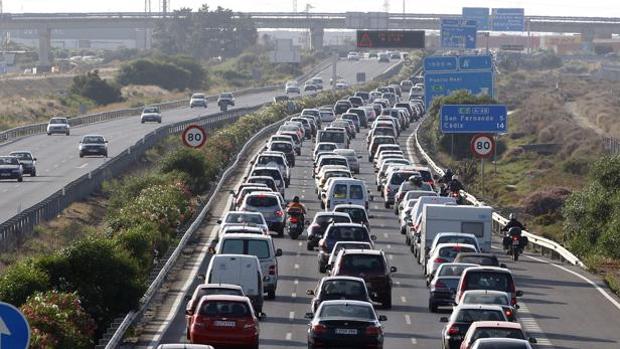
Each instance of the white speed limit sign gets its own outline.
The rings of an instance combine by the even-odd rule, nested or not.
[[[192,148],[200,148],[205,144],[207,136],[205,130],[201,127],[197,125],[188,125],[182,134],[182,140],[185,145]]]
[[[483,134],[479,134],[472,137],[471,144],[470,143],[472,153],[475,157],[484,158],[490,157],[494,154],[495,148],[495,142],[493,137],[489,135]]]

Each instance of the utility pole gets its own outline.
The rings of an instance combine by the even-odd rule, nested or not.
[[[0,15],[4,14],[3,13],[3,9],[2,0],[0,0]]]
[[[162,0],[161,5],[161,11],[165,17],[167,13],[169,5],[168,0]]]
[[[403,0],[402,3],[402,9],[403,17],[406,13],[406,0]]]
[[[384,12],[389,13],[390,11],[390,0],[384,0],[383,6]]]
[[[298,0],[293,0],[292,9],[292,10],[295,14],[298,10]]]

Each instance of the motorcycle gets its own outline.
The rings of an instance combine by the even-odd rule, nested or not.
[[[519,236],[512,236],[512,239],[509,248],[509,253],[512,257],[514,261],[518,261],[519,256],[523,251],[521,246],[521,242]]]
[[[525,247],[528,243],[528,238],[522,235],[521,230],[517,227],[513,227],[509,229],[507,234],[504,238],[503,245],[506,250],[508,255],[512,256],[513,261],[518,261],[519,255],[523,253]]]
[[[287,228],[289,236],[294,240],[298,238],[303,232],[304,228],[304,217],[302,209],[290,209],[287,211],[288,217],[288,221]]]
[[[450,192],[450,196],[456,200],[457,205],[464,205],[464,197],[457,191],[452,191],[454,192]]]

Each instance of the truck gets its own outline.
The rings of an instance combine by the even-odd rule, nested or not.
[[[460,233],[467,233],[475,235],[482,252],[489,252],[491,248],[492,228],[492,217],[493,209],[488,206],[477,206],[434,204],[424,206],[422,213],[420,236],[421,247],[418,254],[419,261],[424,267],[434,238],[439,233],[455,232]]]

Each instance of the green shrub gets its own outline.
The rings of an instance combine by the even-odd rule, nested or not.
[[[23,261],[11,265],[5,269],[0,277],[0,300],[19,307],[22,304],[34,293],[40,291],[44,291],[50,288],[50,281],[49,277],[43,270],[39,268],[30,261]]]
[[[592,159],[580,158],[570,158],[562,163],[562,170],[567,173],[579,176],[584,176],[588,174],[592,163]]]
[[[156,224],[152,223],[144,223],[116,233],[115,240],[119,247],[128,252],[130,256],[134,259],[140,268],[142,276],[146,277],[152,268],[156,254],[160,255],[168,249],[171,239],[161,233]]]
[[[180,172],[186,174],[190,182],[188,183],[192,192],[199,193],[205,190],[209,182],[212,178],[208,177],[205,158],[204,154],[198,150],[186,148],[181,148],[167,154],[162,160],[160,167],[162,173],[167,174],[175,172]]]
[[[54,255],[41,257],[35,262],[39,267],[48,273],[52,286],[62,292],[77,292],[84,308],[94,319],[100,332],[106,329],[113,318],[130,310],[135,309],[145,289],[144,284],[140,281],[145,279],[140,273],[139,267],[126,251],[119,249],[111,239],[99,238],[88,238],[76,242],[69,247]]]
[[[70,90],[72,93],[92,100],[99,105],[103,105],[117,102],[122,100],[120,88],[117,87],[100,78],[97,70],[87,73],[84,75],[78,75],[73,78],[73,83]]]
[[[72,293],[60,293],[56,291],[50,291],[43,293],[38,293],[28,298],[27,302],[20,308],[28,320],[31,330],[30,349],[61,349],[65,348],[80,349],[88,349],[94,347],[94,336],[96,325],[92,318],[84,311],[76,294]]]
[[[172,63],[151,60],[147,59],[140,59],[122,66],[117,75],[117,81],[124,86],[129,85],[156,85],[168,90],[183,90],[190,87],[193,83],[191,72],[183,68]]]

